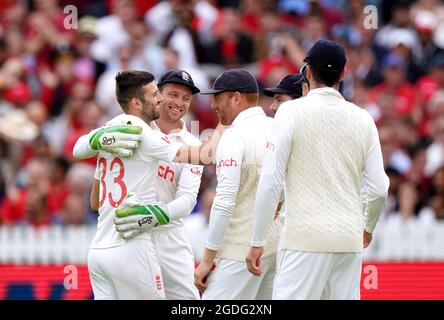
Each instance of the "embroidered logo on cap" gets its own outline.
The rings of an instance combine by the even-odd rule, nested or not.
[[[191,78],[189,74],[183,71],[182,72],[182,79],[188,82],[190,82]]]

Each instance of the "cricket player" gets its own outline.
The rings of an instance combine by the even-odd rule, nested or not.
[[[389,181],[384,171],[382,156],[377,129],[371,116],[363,109],[345,100],[337,90],[339,82],[344,74],[346,58],[343,48],[330,40],[320,40],[310,50],[304,61],[307,62],[307,77],[310,83],[310,91],[306,97],[283,103],[275,116],[273,131],[274,150],[270,150],[264,162],[264,172],[272,165],[275,173],[261,175],[255,203],[255,218],[250,251],[247,258],[248,270],[258,277],[263,273],[263,255],[267,229],[272,222],[274,210],[285,182],[286,216],[272,299],[360,299],[361,251],[369,244],[378,219],[385,205]],[[361,200],[361,179],[367,184],[367,218]]]
[[[224,72],[216,79],[213,89],[202,94],[214,94],[212,106],[219,115],[222,124],[231,126],[224,133],[216,151],[216,169],[218,184],[210,215],[209,234],[203,258],[195,273],[195,284],[203,294],[201,299],[224,299],[228,300],[251,299],[271,299],[272,289],[275,272],[277,243],[279,239],[280,223],[279,218],[270,223],[272,227],[267,238],[263,262],[264,273],[258,278],[248,272],[245,259],[248,252],[253,220],[253,206],[264,155],[267,147],[272,148],[267,142],[271,133],[273,119],[266,116],[262,108],[257,106],[259,89],[256,80],[248,71],[240,69],[232,69]],[[276,211],[277,204],[270,210],[273,215]]]
[[[166,204],[168,213],[177,217],[169,223],[153,229],[151,235],[157,257],[161,270],[166,298],[168,300],[196,300],[200,299],[198,291],[194,284],[194,258],[190,242],[183,228],[183,217],[189,215],[196,204],[196,200],[200,185],[203,167],[195,165],[160,161],[157,169],[156,182],[156,201]],[[165,133],[170,141],[185,144],[198,146],[202,143],[188,131],[182,117],[188,112],[191,102],[192,96],[200,91],[194,84],[193,80],[186,71],[174,69],[165,72],[159,79],[158,86],[164,99],[160,104],[159,113],[159,118],[151,122],[151,129]],[[117,230],[127,239],[139,235],[143,230],[139,228],[133,229],[129,227],[134,221],[134,218],[116,218]],[[97,182],[92,192],[99,195],[99,186]],[[98,196],[92,195],[97,201],[98,207]]]
[[[270,97],[273,97],[273,101],[270,108],[274,116],[282,103],[288,101],[302,97],[307,95],[308,91],[308,86],[306,82],[305,73],[305,64],[301,69],[300,74],[291,74],[286,76],[279,81],[276,87],[266,88],[262,90],[263,94]],[[284,221],[285,217],[284,193],[282,192],[276,214],[280,218],[282,223]]]
[[[216,138],[223,128],[219,127],[210,139],[200,146],[182,145],[169,139],[167,135],[150,127],[151,122],[159,117],[159,107],[162,97],[151,73],[141,71],[123,71],[116,76],[116,93],[117,99],[124,113],[110,120],[107,125],[79,138],[72,152],[76,158],[82,159],[95,156],[99,150],[98,160],[100,188],[99,213],[97,232],[91,244],[88,259],[88,266],[95,299],[165,299],[164,286],[159,265],[153,245],[150,232],[143,232],[131,239],[125,239],[121,237],[114,224],[115,217],[128,195],[135,195],[138,203],[151,204],[143,207],[144,211],[136,223],[144,227],[144,231],[155,226],[168,224],[170,220],[177,220],[177,211],[169,211],[168,206],[156,203],[156,176],[160,161],[170,162],[172,161],[181,162],[194,160],[200,163],[210,163],[212,159],[207,159],[205,153],[212,149],[207,147],[214,142],[219,142]],[[127,132],[139,134],[133,137]],[[125,215],[124,208],[121,215]]]
[[[304,84],[304,79],[302,74],[289,74],[283,78],[279,81],[276,87],[266,88],[262,90],[263,94],[274,99],[270,107],[271,110],[274,116],[282,103],[290,100],[297,99],[304,96],[308,93],[308,89],[306,84]]]

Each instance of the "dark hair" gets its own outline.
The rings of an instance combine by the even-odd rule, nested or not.
[[[70,164],[68,160],[62,156],[59,156],[55,158],[54,161],[55,166],[56,166],[62,170],[65,175],[68,171],[70,167]]]
[[[122,108],[126,109],[127,105],[133,98],[137,98],[143,101],[143,87],[155,80],[154,76],[150,73],[145,71],[124,71],[118,73],[115,78],[116,82],[116,94],[117,100]]]
[[[340,81],[342,70],[340,71],[328,71],[320,70],[312,66],[310,66],[312,73],[314,79],[317,83],[324,84],[329,87],[331,87],[335,85]]]

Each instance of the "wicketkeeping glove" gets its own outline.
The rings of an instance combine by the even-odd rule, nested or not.
[[[89,143],[92,150],[102,150],[121,157],[128,157],[133,154],[133,150],[138,148],[141,138],[142,129],[140,126],[128,125],[118,125],[114,126],[107,126],[92,131],[89,135]]]
[[[114,220],[116,227],[116,229],[120,234],[123,239],[129,239],[160,225],[168,224],[170,220],[165,206],[157,204],[150,204],[146,205],[138,204],[138,201],[130,193],[122,204],[120,208],[116,210],[116,216]]]

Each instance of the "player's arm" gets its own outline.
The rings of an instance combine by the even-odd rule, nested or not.
[[[240,183],[241,173],[241,166],[245,150],[244,146],[240,139],[231,132],[226,132],[220,144],[216,154],[217,175],[218,185],[217,183],[216,193],[211,210],[209,226],[209,234],[205,249],[203,258],[195,273],[195,285],[202,293],[206,288],[205,279],[211,271],[213,266],[213,261],[223,241],[225,234],[230,222],[233,211],[235,207]]]
[[[255,200],[253,231],[251,243],[252,247],[246,259],[247,263],[248,269],[253,275],[261,275],[260,262],[260,258],[263,252],[263,247],[266,241],[266,237],[269,227],[272,223],[275,212],[281,198],[287,165],[292,143],[293,129],[285,109],[281,106],[275,116],[273,127],[273,141],[274,149],[269,149],[264,160]]]
[[[100,179],[100,168],[98,160],[95,168],[93,185],[91,190],[90,199],[90,207],[92,211],[97,212],[98,212],[99,208],[99,199]]]
[[[220,140],[226,127],[219,123],[215,129],[213,133],[208,140],[204,142],[199,146],[182,145],[177,152],[177,153],[173,160],[174,162],[185,163],[200,165],[208,165],[213,163],[214,156]]]
[[[99,190],[100,182],[98,179],[94,178],[94,180],[90,196],[90,206],[92,211],[97,212],[98,212],[99,206]]]
[[[197,200],[197,195],[200,187],[203,168],[202,166],[192,165],[186,164],[182,170],[178,183],[178,190],[177,188],[175,199],[169,202],[166,206],[166,210],[169,215],[170,220],[174,220],[183,218],[191,213],[196,204]]]
[[[127,239],[134,237],[143,232],[148,231],[157,226],[166,224],[170,222],[184,217],[190,214],[196,203],[196,200],[201,180],[201,173],[203,169],[201,166],[195,166],[187,165],[182,170],[179,180],[175,199],[165,205],[156,203],[146,204],[140,203],[135,195],[132,199],[127,199],[116,212],[116,217],[114,221],[117,230],[122,238]],[[157,211],[162,211],[162,216],[164,219],[159,220],[159,216],[156,216],[152,209],[157,207]],[[153,223],[144,223],[150,216]]]
[[[366,224],[364,230],[364,247],[367,247],[371,241],[372,235],[380,216],[385,207],[389,185],[389,179],[384,171],[383,158],[377,129],[372,119],[371,121],[371,140],[370,147],[368,151],[363,173],[363,178],[367,185],[367,209],[366,207],[367,217]]]
[[[132,155],[134,149],[137,149],[141,140],[142,129],[140,126],[126,125],[117,125],[113,126],[106,126],[93,130],[89,133],[80,137],[77,141],[73,149],[73,154],[76,159],[87,159],[96,156],[99,151],[109,152],[118,156],[127,157]]]

